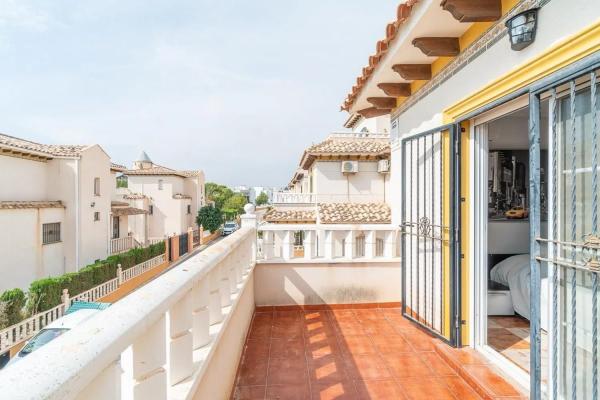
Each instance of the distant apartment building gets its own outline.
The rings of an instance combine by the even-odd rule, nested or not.
[[[110,174],[111,159],[99,145],[47,145],[0,134],[0,235],[0,275],[0,290],[16,287],[27,288],[32,280],[74,271],[108,255],[109,219],[113,181]]]
[[[146,213],[128,219],[128,229],[139,242],[187,232],[188,228],[197,228],[196,217],[199,209],[206,204],[204,188],[205,181],[204,174],[201,170],[188,171],[172,169],[153,163],[146,153],[142,152],[131,169],[121,171],[127,178],[127,189],[118,189],[114,200],[127,202],[130,209],[146,210]]]

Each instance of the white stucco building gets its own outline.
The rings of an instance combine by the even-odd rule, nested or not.
[[[128,202],[130,208],[145,210],[147,214],[143,215],[129,216],[128,228],[133,236],[141,240],[161,238],[167,235],[179,234],[187,232],[188,228],[197,228],[196,217],[199,209],[206,204],[204,188],[204,174],[201,170],[187,171],[172,169],[153,163],[145,152],[142,152],[131,169],[122,171],[128,181],[128,188],[118,190],[115,200]]]
[[[0,232],[0,275],[0,290],[16,287],[27,288],[32,280],[74,271],[108,255],[109,219],[113,181],[110,174],[110,158],[99,145],[50,145],[37,143],[5,135],[0,135]]]

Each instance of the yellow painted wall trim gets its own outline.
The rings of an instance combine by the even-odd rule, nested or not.
[[[479,91],[455,104],[444,111],[444,122],[449,123],[487,104],[526,86],[572,63],[600,50],[600,21],[597,22],[577,33],[561,41],[533,59],[515,68],[489,84]]]

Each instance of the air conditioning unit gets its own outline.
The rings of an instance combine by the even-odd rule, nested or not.
[[[390,167],[390,162],[391,161],[383,159],[385,160],[379,160],[378,163],[377,171],[380,173],[389,173]]]
[[[350,174],[359,172],[358,171],[358,161],[343,161],[341,167],[341,172],[345,174]]]

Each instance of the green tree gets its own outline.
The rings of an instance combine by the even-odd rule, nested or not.
[[[261,192],[256,198],[255,200],[255,204],[258,205],[263,205],[268,203],[268,196],[265,192]]]
[[[229,216],[236,216],[243,213],[245,204],[247,204],[247,197],[239,193],[232,196],[225,201],[222,211]]]
[[[198,212],[196,220],[197,224],[212,233],[219,229],[222,223],[222,214],[220,210],[215,207],[211,206],[203,206]]]
[[[218,210],[222,210],[226,201],[235,194],[234,192],[226,186],[211,182],[207,182],[205,185],[205,192],[208,200],[214,202],[215,206]]]

